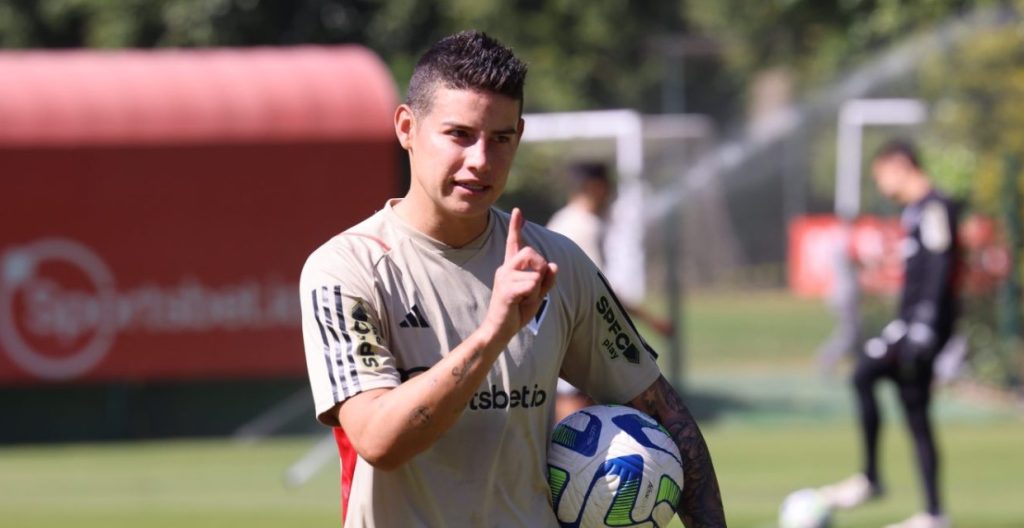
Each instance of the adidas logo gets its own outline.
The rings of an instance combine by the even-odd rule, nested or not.
[[[403,328],[429,328],[429,325],[417,306],[414,304],[409,312],[405,316],[404,320],[399,323],[399,326]]]

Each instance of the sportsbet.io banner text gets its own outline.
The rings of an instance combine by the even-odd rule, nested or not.
[[[306,256],[325,240],[371,214],[398,192],[397,149],[391,119],[397,96],[392,78],[379,58],[357,45],[332,47],[238,50],[0,52],[0,65],[5,81],[0,88],[0,247],[0,385],[167,379],[304,377],[297,283]]]

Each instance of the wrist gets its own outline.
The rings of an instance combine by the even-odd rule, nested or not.
[[[514,335],[507,335],[500,326],[485,321],[469,338],[474,348],[480,350],[487,352],[493,352],[495,356],[508,345]]]
[[[908,341],[916,346],[923,347],[931,347],[935,341],[935,333],[929,324],[921,322],[912,322],[909,326],[907,334]]]

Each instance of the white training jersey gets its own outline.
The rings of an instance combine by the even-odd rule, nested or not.
[[[596,265],[599,269],[603,269],[604,264],[603,251],[603,246],[605,235],[605,221],[599,216],[576,204],[569,203],[554,213],[547,223],[547,228],[560,234],[564,235],[577,244]]]
[[[393,471],[377,470],[358,457],[346,512],[346,527],[532,527],[557,525],[548,500],[546,461],[558,373],[603,403],[627,403],[647,388],[660,376],[653,352],[642,340],[593,263],[568,239],[529,222],[523,227],[523,242],[560,267],[557,279],[535,318],[515,336],[495,362],[456,423],[432,446]],[[427,237],[402,221],[393,210],[393,200],[374,216],[333,238],[310,255],[300,281],[305,355],[318,418],[327,425],[338,426],[331,408],[363,390],[394,387],[431,367],[479,327],[489,306],[495,270],[503,263],[510,215],[492,209],[486,232],[463,248],[453,248]]]

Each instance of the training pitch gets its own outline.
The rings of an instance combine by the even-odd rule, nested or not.
[[[820,302],[795,300],[778,293],[695,296],[686,305],[689,358],[686,364],[688,399],[701,417],[722,486],[730,527],[767,528],[773,526],[779,504],[789,491],[839,480],[856,470],[857,449],[850,397],[842,378],[823,379],[814,372],[812,350],[828,333],[830,321]],[[316,438],[277,438],[245,446],[228,440],[195,440],[0,447],[0,525],[27,528],[75,526],[79,528],[202,527],[234,528],[338,526],[338,468],[332,463],[304,486],[290,490],[283,485],[284,470],[316,442]],[[945,496],[954,525],[972,528],[1013,528],[1024,526],[1024,423],[1020,410],[971,400],[954,389],[941,392],[936,410]],[[886,423],[882,445],[888,496],[855,511],[838,513],[835,528],[875,527],[904,518],[921,507],[911,454],[891,392],[886,394]]]

